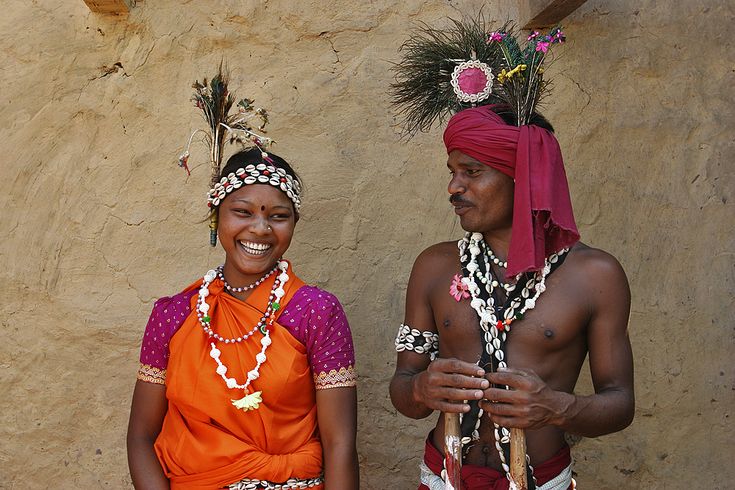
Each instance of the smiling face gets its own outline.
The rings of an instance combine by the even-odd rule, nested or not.
[[[282,191],[268,184],[255,184],[244,186],[228,195],[219,206],[218,227],[219,240],[226,253],[224,272],[227,281],[234,286],[241,286],[253,283],[272,268],[289,247],[295,227],[296,217],[292,202]]]
[[[459,216],[462,228],[466,231],[483,233],[510,229],[512,225],[514,186],[513,179],[497,170],[457,150],[450,152],[447,164],[451,174],[448,190],[450,194],[450,201],[455,209],[455,213]]]

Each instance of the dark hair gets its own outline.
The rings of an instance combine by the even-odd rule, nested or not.
[[[303,183],[298,175],[288,162],[281,157],[271,152],[267,152],[272,162],[265,161],[262,155],[262,152],[257,146],[247,150],[242,150],[232,155],[222,169],[220,175],[220,179],[228,174],[233,173],[239,168],[243,168],[250,164],[255,165],[263,163],[283,169],[296,180],[297,180],[303,189]],[[294,206],[297,219],[299,214]]]
[[[517,118],[515,114],[509,107],[502,105],[494,105],[491,109],[509,125],[516,126],[517,124]],[[538,126],[554,133],[554,129],[550,122],[542,115],[540,113],[534,112],[531,116],[529,124]]]

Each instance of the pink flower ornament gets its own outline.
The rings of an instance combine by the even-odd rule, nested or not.
[[[455,274],[452,280],[449,290],[451,296],[458,302],[462,300],[471,297],[467,286],[462,282],[462,278],[459,274]]]
[[[550,43],[551,42],[547,42],[541,41],[536,44],[536,51],[538,52],[540,51],[544,53],[547,53]]]
[[[507,34],[495,31],[489,34],[487,42],[489,43],[492,42],[499,42],[503,40]]]

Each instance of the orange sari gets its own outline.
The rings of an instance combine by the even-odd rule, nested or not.
[[[228,389],[223,380],[215,371],[217,364],[209,355],[211,340],[203,331],[196,315],[196,294],[192,298],[192,312],[172,338],[166,383],[168,410],[155,445],[156,453],[173,490],[221,488],[245,478],[258,479],[279,483],[292,478],[313,478],[322,474],[322,449],[317,430],[315,390],[305,347],[276,321],[269,332],[272,342],[266,352],[267,359],[260,369],[260,377],[251,383],[249,392],[262,390],[262,402],[258,409],[245,412],[233,406],[230,400],[242,398],[245,391]],[[222,281],[216,280],[209,285],[208,301],[212,328],[225,338],[238,337],[248,332],[262,317],[275,278],[275,274],[255,289],[245,303],[223,292]],[[255,356],[260,351],[262,334],[257,332],[249,339],[237,344],[216,344],[222,352],[221,360],[228,368],[227,376],[244,383],[248,371],[256,365]],[[303,284],[288,268],[289,277],[278,314]],[[200,288],[201,279],[187,289]]]

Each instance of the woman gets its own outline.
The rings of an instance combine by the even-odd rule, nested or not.
[[[133,397],[128,434],[128,459],[134,486],[143,489],[282,488],[309,488],[329,490],[358,489],[358,469],[355,443],[356,425],[356,379],[351,335],[342,307],[332,294],[303,283],[282,258],[290,244],[298,217],[300,182],[292,168],[281,158],[256,148],[233,155],[222,170],[220,183],[209,194],[210,207],[218,214],[218,237],[226,255],[224,265],[209,273],[179,294],[156,301],[144,335],[138,377]]]

